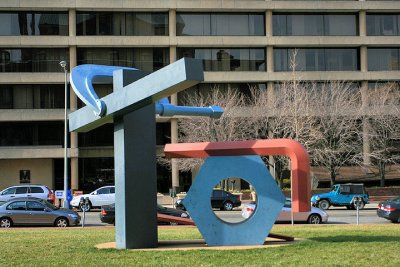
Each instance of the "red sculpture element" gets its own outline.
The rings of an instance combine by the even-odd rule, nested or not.
[[[228,156],[251,155],[260,155],[264,156],[271,155],[284,155],[290,157],[291,161],[292,175],[292,206],[293,212],[305,212],[310,210],[310,200],[311,196],[310,179],[310,167],[308,153],[302,145],[296,141],[289,139],[271,139],[269,140],[257,140],[243,141],[221,142],[184,143],[170,144],[166,144],[164,152],[167,157],[174,158],[205,158],[209,156]]]

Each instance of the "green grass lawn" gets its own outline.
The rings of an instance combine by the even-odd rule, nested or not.
[[[318,266],[372,266],[376,267],[389,266],[400,266],[400,224],[386,224],[384,225],[324,225],[320,226],[310,225],[279,225],[274,227],[272,232],[297,237],[305,240],[286,246],[244,250],[201,250],[179,251],[119,251],[112,249],[95,249],[96,244],[115,241],[115,228],[86,228],[50,229],[46,228],[24,229],[0,229],[0,266],[186,266],[190,267],[207,266]],[[176,228],[159,228],[159,240],[200,239],[201,235],[196,228]]]

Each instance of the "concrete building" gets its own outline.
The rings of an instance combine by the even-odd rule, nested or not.
[[[68,69],[86,63],[129,66],[151,71],[156,70],[184,56],[204,59],[205,81],[201,88],[216,84],[223,86],[230,84],[240,88],[249,84],[270,88],[276,83],[288,79],[290,72],[288,59],[292,49],[299,48],[299,62],[303,79],[316,81],[337,80],[348,80],[363,84],[373,83],[377,81],[398,81],[400,76],[400,1],[345,0],[339,1],[212,0],[121,0],[115,1],[93,0],[2,0],[0,7],[0,189],[23,181],[45,184],[54,189],[63,189],[63,157],[64,73],[58,62],[62,60],[68,61]],[[71,188],[88,190],[113,181],[113,167],[112,126],[107,126],[86,134],[69,133],[69,152]],[[175,119],[163,119],[157,124],[159,150],[164,142],[177,142],[177,123]],[[188,183],[190,177],[182,176],[180,184],[178,170],[174,166],[171,173],[159,167],[159,191],[167,192],[169,187]],[[71,90],[68,111],[74,111],[82,105]],[[99,84],[96,88],[100,97],[108,94],[111,90],[109,85]],[[177,104],[177,96],[172,96],[172,102]]]

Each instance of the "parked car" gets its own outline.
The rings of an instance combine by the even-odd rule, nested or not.
[[[378,205],[377,214],[378,216],[386,219],[389,220],[394,223],[400,223],[400,196],[398,196],[379,203]]]
[[[219,209],[227,211],[231,211],[233,208],[241,206],[241,203],[240,196],[232,194],[232,193],[219,189],[214,189],[212,193],[211,200],[211,205],[213,209]],[[177,209],[186,210],[185,206],[184,205],[184,199],[181,199],[176,201],[175,206]]]
[[[365,190],[363,184],[354,184],[348,183],[350,184],[338,184],[333,186],[331,191],[327,193],[313,195],[311,199],[312,206],[318,207],[325,210],[332,206],[344,206],[348,209],[355,209],[356,207],[354,201],[355,197],[361,197],[363,201],[357,202],[357,204],[359,209],[364,209],[365,204],[369,203],[369,195]]]
[[[115,203],[114,203],[110,205],[105,205],[101,207],[100,218],[101,221],[105,223],[114,224],[115,226]],[[165,207],[158,204],[157,207],[157,212],[163,214],[177,217],[186,218],[190,218],[190,217],[187,212],[180,210]],[[167,224],[169,223],[165,222],[159,221],[158,224]],[[174,225],[176,224],[172,222],[168,224]]]
[[[73,198],[70,203],[71,207],[78,208],[83,211],[89,211],[94,208],[99,208],[104,205],[108,205],[114,203],[115,201],[115,186],[104,186],[88,194],[81,195],[73,197]],[[83,198],[88,198],[90,203],[81,205],[80,200],[83,196]]]
[[[38,198],[27,197],[25,198],[16,198],[4,203],[0,207],[0,228],[8,228],[17,225],[52,225],[58,227],[65,227],[79,224],[81,218],[77,212],[57,207],[45,200]]]
[[[306,222],[310,224],[315,224],[326,223],[328,220],[328,215],[325,211],[318,208],[312,207],[310,212],[303,212],[293,213],[294,222]],[[291,222],[291,205],[292,203],[290,198],[286,198],[285,203],[276,221],[277,222]],[[247,219],[253,214],[256,208],[256,202],[252,202],[248,204],[245,204],[242,210],[242,217]]]
[[[4,202],[10,200],[14,198],[27,197],[34,197],[46,200],[52,203],[53,203],[53,194],[51,190],[45,185],[26,184],[24,185],[17,185],[9,187],[5,189],[0,192],[0,202]]]

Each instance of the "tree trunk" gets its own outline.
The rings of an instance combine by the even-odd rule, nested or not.
[[[380,162],[379,165],[380,182],[380,187],[385,187],[385,165],[387,165],[383,162]]]
[[[334,169],[331,169],[330,174],[330,179],[331,187],[336,184],[336,173]]]

